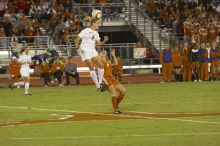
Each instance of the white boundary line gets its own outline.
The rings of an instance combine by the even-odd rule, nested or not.
[[[30,140],[47,139],[87,139],[104,138],[115,138],[132,137],[161,137],[168,136],[166,137],[181,136],[198,136],[215,135],[220,135],[220,132],[209,132],[205,133],[170,133],[158,134],[154,134],[138,135],[133,134],[131,135],[126,135],[110,136],[77,136],[61,137],[28,137],[12,138],[7,138],[5,139],[16,140]]]
[[[89,112],[84,112],[68,110],[61,110],[53,109],[37,108],[20,107],[10,106],[0,106],[0,108],[4,108],[21,109],[32,110],[45,111],[62,112],[63,112],[80,113],[96,115],[103,115],[107,116],[105,115],[114,116],[118,116],[130,118],[148,119],[167,120],[174,121],[187,122],[194,123],[207,124],[211,124],[220,125],[220,122],[201,121],[197,120],[181,119],[175,118],[171,118],[151,117],[137,116],[129,115],[125,115],[121,114],[123,115],[107,114],[103,113]],[[140,112],[143,113],[145,112]],[[94,119],[93,121],[95,121]]]

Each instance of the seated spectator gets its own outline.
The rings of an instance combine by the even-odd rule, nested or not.
[[[8,72],[9,72],[12,83],[12,86],[19,88],[20,88],[21,85],[24,85],[24,82],[19,82],[20,77],[21,79],[20,70],[21,66],[19,62],[18,62],[16,57],[14,56],[13,55],[11,63],[8,65]]]
[[[68,86],[70,86],[70,76],[74,77],[76,80],[76,85],[80,85],[79,73],[77,71],[77,65],[74,63],[73,63],[71,58],[68,58],[67,61],[67,63],[65,67],[66,82],[67,87]]]
[[[62,83],[62,78],[64,70],[64,65],[61,63],[59,58],[57,58],[52,65],[51,71],[53,75],[55,78],[55,80],[58,80],[59,84],[59,86],[63,86]]]
[[[44,86],[47,87],[48,86],[48,82],[50,82],[50,70],[49,66],[46,61],[47,60],[43,60],[39,66],[41,74],[40,75],[44,80]]]

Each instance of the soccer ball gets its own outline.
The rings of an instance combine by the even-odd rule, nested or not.
[[[100,19],[102,16],[102,11],[101,11],[97,9],[95,9],[94,11],[93,9],[92,15],[92,19]]]

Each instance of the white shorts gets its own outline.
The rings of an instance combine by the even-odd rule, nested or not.
[[[21,68],[20,71],[21,76],[24,77],[30,77],[30,70],[29,72],[30,69],[25,68]]]
[[[91,49],[85,50],[85,51],[80,49],[80,54],[82,61],[84,61],[92,58],[97,56],[98,54],[96,50],[95,49]]]

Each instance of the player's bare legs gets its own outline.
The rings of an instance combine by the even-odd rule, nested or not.
[[[31,77],[25,76],[27,77],[23,77],[24,81],[25,89],[25,95],[30,95],[29,92],[30,78]]]
[[[104,91],[103,82],[102,84],[104,73],[104,66],[101,58],[98,54],[98,56],[92,58],[93,62],[97,65],[98,69],[98,80],[100,87],[101,90]]]
[[[110,85],[108,89],[110,91],[112,99],[112,106],[114,110],[114,111],[117,115],[118,110],[117,112],[118,106],[118,102],[117,91],[115,87],[113,86],[115,85]]]
[[[92,59],[88,59],[86,60],[85,61],[85,62],[88,67],[90,71],[90,75],[92,79],[95,84],[97,89],[101,88],[100,87],[96,73],[94,69],[94,67],[95,67],[93,62]]]
[[[124,87],[120,84],[119,84],[115,86],[115,88],[119,93],[117,100],[117,107],[119,111],[119,105],[120,103],[123,99],[125,95],[126,91]]]

